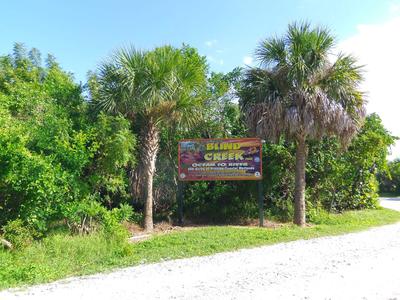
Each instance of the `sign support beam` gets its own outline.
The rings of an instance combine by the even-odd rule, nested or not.
[[[183,225],[183,198],[184,182],[180,181],[178,181],[177,201],[178,207],[178,225],[181,226]]]
[[[264,200],[263,189],[262,180],[260,180],[257,182],[258,190],[258,199],[259,217],[259,226],[262,227],[264,226]]]

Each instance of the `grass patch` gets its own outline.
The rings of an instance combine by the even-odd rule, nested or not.
[[[338,215],[321,214],[319,218],[314,218],[315,225],[302,229],[292,225],[287,225],[273,229],[250,227],[216,226],[199,228],[186,231],[180,231],[168,234],[154,236],[149,240],[132,245],[119,237],[111,238],[103,234],[95,234],[88,236],[71,236],[60,233],[48,237],[22,250],[16,251],[11,251],[0,250],[0,289],[52,281],[69,276],[89,274],[115,268],[159,261],[163,260],[214,254],[214,253],[302,239],[307,239],[330,235],[335,235],[362,230],[370,227],[393,223],[400,220],[400,212],[385,209],[348,212]]]

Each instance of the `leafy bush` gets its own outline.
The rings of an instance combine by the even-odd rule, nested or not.
[[[293,204],[294,194],[294,165],[295,159],[294,155],[295,151],[293,144],[281,141],[276,144],[267,143],[263,150],[263,187],[265,198],[266,208],[269,214],[281,221],[287,221],[293,219],[294,208]]]
[[[185,193],[184,200],[185,216],[193,221],[202,222],[209,222],[218,223],[233,222],[235,223],[242,222],[257,216],[257,201],[255,197],[255,186],[254,182],[223,182],[217,181],[215,182],[197,182],[188,185]]]
[[[388,163],[388,170],[385,170],[379,173],[378,179],[379,181],[379,187],[381,192],[387,193],[400,194],[400,159],[398,159]]]
[[[315,207],[321,206],[330,211],[340,211],[352,209],[356,209],[375,208],[377,205],[378,193],[378,187],[376,176],[378,170],[384,170],[387,168],[386,163],[386,159],[388,152],[388,147],[394,143],[394,137],[384,128],[380,118],[375,113],[367,117],[366,121],[359,134],[352,142],[347,151],[342,150],[335,139],[325,139],[323,142],[310,144],[309,151],[309,160],[307,166],[307,174],[306,178],[308,186],[307,194],[309,202]]]
[[[13,248],[17,249],[21,249],[31,245],[34,239],[35,234],[34,230],[29,227],[25,225],[21,219],[15,219],[17,220],[10,221],[5,225],[2,228],[4,238],[12,244]]]
[[[89,198],[84,201],[78,202],[71,202],[64,206],[63,213],[64,218],[71,233],[83,235],[95,232],[101,230],[108,232],[118,231],[120,225],[123,221],[127,221],[132,217],[133,213],[132,208],[126,204],[121,205],[120,208],[115,208],[111,210],[108,210],[93,198]]]
[[[133,166],[135,161],[135,137],[130,131],[130,124],[123,117],[100,114],[93,117],[87,103],[82,94],[82,87],[74,82],[71,74],[62,70],[53,57],[49,56],[45,68],[41,63],[40,54],[37,49],[32,49],[29,57],[22,44],[16,44],[13,55],[0,56],[0,227],[10,221],[18,218],[39,232],[44,233],[49,229],[49,224],[63,217],[62,212],[64,205],[92,197],[110,208],[118,206],[129,198],[129,178],[126,170]]]

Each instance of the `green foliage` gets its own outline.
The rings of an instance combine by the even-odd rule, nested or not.
[[[294,155],[295,151],[294,145],[290,143],[284,143],[282,139],[278,144],[267,143],[263,150],[263,181],[266,206],[269,214],[280,220],[285,221],[289,220],[293,218],[294,180],[294,163],[295,159]]]
[[[126,239],[126,232],[120,231],[124,234],[109,234],[102,232],[82,236],[80,235],[72,236],[64,234],[57,234],[48,236],[39,242],[34,242],[32,245],[20,250],[14,251],[0,251],[0,259],[2,266],[0,269],[0,289],[7,287],[51,281],[67,276],[82,275],[106,270],[116,266],[118,262],[124,261],[125,258],[133,254],[131,245],[129,245]]]
[[[227,223],[243,223],[257,216],[257,202],[254,196],[255,184],[215,181],[217,182],[200,182],[189,184],[185,193],[185,216],[190,220],[198,222]],[[249,188],[250,184],[253,188]]]
[[[315,143],[310,145],[309,157],[309,162],[307,166],[307,182],[310,187],[308,191],[310,207],[322,207],[326,209],[340,211],[348,209],[355,209],[372,208],[377,206],[378,189],[376,175],[379,170],[386,171],[386,158],[389,146],[394,143],[394,137],[384,128],[380,118],[375,114],[368,116],[363,127],[358,135],[353,141],[346,152],[343,151],[337,141],[333,139],[327,139],[320,143]]]
[[[169,46],[157,47],[149,51],[138,51],[133,47],[122,49],[115,52],[111,59],[100,65],[97,74],[92,74],[89,82],[91,101],[95,110],[116,114],[122,114],[131,121],[131,127],[140,138],[139,163],[132,176],[132,190],[134,198],[138,199],[141,203],[145,202],[144,209],[144,225],[148,231],[153,230],[153,184],[161,131],[171,129],[185,130],[195,125],[201,117],[201,109],[204,105],[207,67],[205,57],[199,55],[197,49],[184,45],[180,48]]]
[[[398,159],[388,163],[388,166],[387,170],[381,171],[378,175],[379,184],[380,192],[385,193],[389,193],[393,195],[400,195],[400,159]]]
[[[171,93],[165,98],[141,98],[139,94],[133,93],[136,98],[125,99],[121,105],[133,101],[133,115],[120,108],[125,115],[95,112],[86,100],[83,88],[75,83],[72,75],[64,71],[50,54],[44,66],[38,49],[27,50],[22,44],[16,44],[12,55],[0,56],[0,227],[18,219],[37,235],[46,233],[53,224],[66,217],[74,233],[86,226],[89,219],[94,220],[88,232],[103,230],[107,223],[120,223],[121,215],[130,215],[131,222],[142,223],[142,205],[132,193],[132,173],[141,168],[139,154],[141,147],[136,137],[141,131],[145,114],[158,119],[159,142],[154,183],[154,209],[159,218],[168,219],[175,214],[177,182],[177,141],[186,138],[239,137],[249,135],[236,94],[241,88],[244,80],[242,71],[239,67],[228,73],[211,73],[206,77],[208,70],[205,59],[195,49],[185,45],[181,48],[163,47],[143,53],[155,77],[163,71],[156,68],[157,55],[167,55],[174,62],[183,63],[179,66],[167,65],[165,83],[175,75],[169,72],[174,68],[184,77],[186,68],[193,71],[187,81],[187,86],[177,94]],[[310,142],[307,167],[307,203],[309,220],[314,220],[321,210],[338,211],[376,207],[377,183],[375,175],[379,173],[381,191],[400,191],[400,163],[395,161],[386,166],[387,149],[395,139],[388,133],[377,115],[371,115],[345,153],[335,138],[326,138],[320,142]],[[199,221],[210,221],[215,223],[242,222],[257,216],[257,205],[255,184],[247,182],[195,182],[187,185],[185,191],[185,213],[187,218]],[[263,149],[264,191],[267,214],[275,219],[288,220],[293,217],[294,164],[295,146],[280,139],[276,144],[267,143]],[[101,84],[118,78],[102,78],[93,73],[89,78],[90,100],[94,103],[104,96]],[[189,123],[191,100],[196,104],[194,123]],[[155,82],[146,81],[146,75],[135,79],[146,88]],[[127,205],[132,202],[138,211],[132,212]],[[175,104],[170,107],[172,97],[179,96]]]
[[[226,74],[218,73],[212,73],[208,81],[207,92],[207,98],[202,109],[202,117],[197,126],[185,128],[168,127],[161,130],[160,145],[160,149],[157,161],[157,171],[154,184],[155,188],[154,199],[156,212],[164,216],[170,215],[175,203],[177,184],[177,144],[179,140],[187,138],[200,138],[221,137],[242,136],[246,136],[246,130],[239,107],[234,101],[236,97],[234,91],[240,79],[241,69],[236,69]],[[228,219],[233,219],[235,218],[226,216],[226,212],[222,213],[225,209],[236,211],[240,210],[238,205],[240,201],[235,200],[229,201],[230,200],[223,201],[228,207],[217,209],[214,208],[218,205],[217,197],[213,197],[214,200],[208,200],[201,196],[202,200],[194,198],[205,194],[210,195],[212,190],[217,186],[221,187],[221,191],[214,191],[223,198],[228,199],[230,190],[245,189],[243,184],[238,188],[235,183],[192,183],[187,187],[187,194],[189,198],[185,200],[187,214],[194,218],[205,220],[204,216],[209,214],[199,215],[200,211],[215,211],[211,219],[215,221],[219,213],[223,219],[219,222],[224,222]],[[253,212],[247,211],[243,214],[243,218],[247,218]],[[214,207],[197,207],[200,203]],[[236,203],[231,209],[228,203]],[[227,184],[226,188],[222,187]],[[252,201],[249,199],[245,201]]]
[[[131,208],[133,186],[130,177],[134,171],[140,169],[139,151],[144,144],[138,142],[136,137],[151,116],[156,123],[159,136],[159,146],[154,184],[155,210],[159,217],[168,218],[176,211],[177,167],[177,141],[186,138],[240,137],[249,135],[235,92],[243,85],[242,71],[238,68],[226,74],[212,73],[206,78],[207,68],[205,58],[200,56],[195,49],[185,46],[181,48],[163,47],[144,54],[152,80],[144,73],[135,73],[135,79],[145,91],[144,95],[130,85],[131,98],[117,90],[110,91],[122,97],[112,115],[94,111],[85,99],[82,87],[74,83],[73,77],[62,69],[51,55],[46,58],[46,66],[42,65],[40,52],[36,49],[26,50],[22,44],[16,44],[12,55],[0,56],[0,224],[3,236],[14,244],[16,251],[0,251],[0,287],[53,280],[62,276],[84,274],[119,266],[176,257],[205,254],[281,241],[347,232],[398,220],[398,214],[384,210],[347,213],[339,216],[326,213],[377,207],[377,183],[375,176],[379,171],[381,187],[396,191],[400,186],[400,163],[396,161],[385,165],[388,148],[396,139],[388,133],[377,115],[370,116],[345,153],[337,139],[327,137],[320,142],[309,142],[306,201],[308,221],[318,225],[304,230],[288,226],[272,231],[261,229],[210,228],[158,237],[132,246],[126,240],[128,233],[121,224],[126,220],[140,224],[144,221],[141,214]],[[189,182],[185,188],[185,217],[190,221],[220,223],[241,223],[257,217],[256,183],[252,182],[215,182]],[[263,150],[263,187],[268,218],[287,221],[293,217],[295,144],[279,140],[274,144],[266,143]],[[103,94],[116,87],[112,83],[132,74],[120,72],[119,66],[111,64],[112,70],[103,70],[105,74],[117,76],[102,78],[93,73],[88,82],[92,102],[105,99]],[[175,90],[177,73],[183,77],[187,75],[185,88]],[[157,61],[164,55],[172,59],[163,71],[158,68]],[[134,202],[136,208],[141,209],[141,203]],[[55,232],[57,226],[64,230]]]
[[[35,233],[30,227],[24,225],[22,219],[17,219],[10,221],[5,225],[2,228],[4,238],[12,243],[13,249],[21,249],[27,247],[32,244],[34,239]]]
[[[102,202],[110,208],[129,201],[130,196],[129,191],[129,181],[127,175],[128,170],[136,165],[136,138],[131,132],[129,122],[124,118],[120,116],[110,116],[102,113],[97,116],[97,119],[92,128],[90,128],[91,144],[94,150],[92,159],[86,169],[86,179],[90,185],[91,189],[91,194],[99,196]]]
[[[150,51],[139,51],[132,47],[118,50],[112,58],[101,65],[97,74],[92,72],[89,84],[90,89],[91,101],[97,110],[123,114],[138,125],[154,125],[160,129],[162,125],[187,127],[194,124],[194,121],[198,120],[198,109],[204,103],[204,91],[206,84],[206,68],[205,57],[199,55],[196,49],[183,45],[180,49],[169,46],[157,47]]]
[[[126,177],[126,168],[135,164],[134,150],[137,141],[129,130],[130,125],[123,117],[100,115],[94,120],[90,116],[88,106],[83,97],[81,87],[75,84],[71,75],[63,71],[52,58],[46,68],[40,65],[40,54],[37,49],[33,49],[28,53],[22,45],[16,44],[13,55],[0,57],[0,207],[0,225],[6,224],[9,220],[20,219],[26,224],[43,233],[47,230],[50,223],[62,217],[63,205],[93,196],[99,201],[107,204],[110,208],[128,200],[128,181]]]
[[[123,204],[119,208],[115,208],[111,210],[108,210],[98,202],[93,199],[86,199],[85,201],[77,202],[71,202],[63,206],[63,216],[71,232],[75,234],[87,234],[102,230],[109,233],[114,233],[120,229],[120,224],[125,221],[127,221],[132,217],[133,213],[132,209],[129,205]]]
[[[333,138],[326,138],[322,141],[309,143],[308,161],[306,170],[307,190],[306,196],[307,204],[307,219],[312,221],[316,214],[323,214],[323,210],[334,211],[341,211],[351,209],[358,209],[373,208],[377,206],[377,183],[375,176],[379,170],[386,170],[386,156],[388,152],[388,148],[394,141],[393,137],[387,132],[378,116],[374,114],[368,116],[363,127],[346,152],[342,149],[339,142]],[[267,213],[270,218],[287,221],[291,219],[293,215],[294,168],[295,148],[293,144],[281,141],[275,144],[267,143],[263,149],[264,189],[265,201]],[[250,192],[250,184],[244,186]],[[252,199],[254,206],[256,202],[254,195]],[[239,194],[236,189],[233,194]]]

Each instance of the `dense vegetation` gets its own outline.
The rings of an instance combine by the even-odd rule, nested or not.
[[[244,70],[237,68],[226,74],[210,72],[205,58],[194,49],[184,44],[181,48],[166,46],[143,52],[132,49],[120,50],[94,72],[89,73],[88,83],[82,86],[75,83],[72,75],[61,68],[53,56],[48,55],[43,64],[40,52],[34,48],[28,51],[22,44],[16,44],[12,54],[0,56],[0,234],[18,248],[28,247],[34,240],[41,239],[57,230],[74,235],[90,233],[125,236],[120,223],[126,220],[145,225],[147,230],[153,229],[153,219],[173,221],[176,217],[177,163],[177,141],[184,138],[239,137],[251,135],[246,117],[252,104],[250,96],[259,83],[273,82],[269,75],[278,70]],[[348,99],[343,104],[353,119],[347,119],[342,108],[333,111],[335,124],[324,123],[323,108],[313,122],[322,131],[318,135],[309,126],[304,135],[301,159],[304,163],[306,190],[296,192],[305,202],[307,222],[315,220],[322,211],[337,212],[352,209],[376,208],[378,186],[376,173],[391,174],[393,182],[398,179],[398,161],[387,166],[388,147],[394,143],[394,138],[383,126],[378,115],[369,115],[363,123],[361,95],[355,88],[360,78],[354,59],[340,55],[337,63],[340,67],[333,78],[325,77],[312,87],[309,78],[317,77],[327,65],[326,52],[334,42],[321,31],[309,31],[306,40],[300,42],[309,45],[290,59],[299,61],[314,51],[315,34],[322,34],[326,39],[320,50],[321,61],[307,61],[305,65],[321,66],[313,73],[293,73],[293,82],[304,87],[309,96],[314,90],[319,98],[325,92],[333,99]],[[254,182],[191,182],[184,186],[185,212],[186,219],[193,222],[236,223],[249,221],[257,216],[257,205]],[[282,133],[277,130],[273,141],[268,141],[263,148],[264,179],[264,198],[268,217],[281,220],[291,220],[295,214],[295,162],[299,160],[298,140]],[[289,87],[294,93],[282,94],[283,100],[300,91],[295,87]],[[257,71],[266,76],[250,82]],[[270,52],[273,45],[266,42],[263,47]],[[341,79],[345,87],[336,94]],[[269,52],[262,53],[269,59],[274,59]],[[392,189],[399,188],[399,183],[392,183]],[[308,151],[308,158],[306,164],[304,158]],[[305,177],[298,172],[298,179]],[[292,105],[285,103],[290,111]],[[289,83],[282,81],[279,86]]]
[[[378,175],[380,190],[380,192],[385,193],[391,195],[400,195],[400,159],[398,159],[388,163],[388,168],[382,171],[378,174]]]

